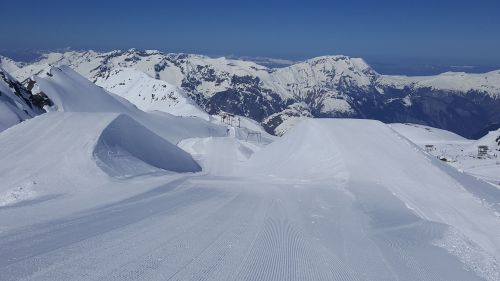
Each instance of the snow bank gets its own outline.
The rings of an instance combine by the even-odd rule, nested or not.
[[[115,119],[105,128],[101,134],[94,150],[94,155],[97,159],[100,167],[109,174],[115,176],[134,176],[138,174],[145,174],[155,172],[162,169],[177,172],[195,172],[201,170],[200,166],[193,160],[189,154],[150,131],[126,115],[120,115]]]
[[[0,173],[1,177],[0,192],[0,202],[16,203],[28,198],[31,199],[49,195],[74,194],[85,192],[94,192],[96,197],[101,191],[95,189],[113,180],[110,176],[117,177],[129,177],[168,171],[179,172],[195,172],[201,169],[189,154],[143,127],[128,116],[111,113],[66,113],[52,112],[34,118],[6,130],[0,134]],[[36,182],[36,185],[25,185],[30,182]]]

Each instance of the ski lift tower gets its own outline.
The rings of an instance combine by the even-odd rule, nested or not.
[[[235,115],[230,113],[224,112],[222,112],[220,113],[221,121],[222,122],[230,126],[233,126],[233,123]]]
[[[434,145],[428,144],[426,144],[425,146],[425,150],[427,153],[431,153],[434,149],[435,151],[435,149]]]

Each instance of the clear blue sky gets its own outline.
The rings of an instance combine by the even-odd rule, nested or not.
[[[328,54],[343,54],[385,61],[406,60],[441,63],[500,65],[500,1],[494,0],[426,0],[414,1],[396,0],[378,1],[374,0],[334,1],[188,1],[127,1],[28,0],[20,1],[1,1],[0,50],[11,51],[26,49],[49,49],[66,47],[103,50],[136,48],[143,49],[157,49],[165,51],[199,53],[213,55],[260,56],[299,59]]]

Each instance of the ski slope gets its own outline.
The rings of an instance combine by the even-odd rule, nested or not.
[[[109,191],[106,185],[116,192],[116,180],[151,175],[166,175],[175,172],[197,172],[202,170],[189,154],[148,130],[128,116],[111,113],[65,113],[56,112],[44,114],[24,122],[5,131],[0,136],[0,153],[2,160],[0,171],[2,179],[0,187],[0,208],[61,197],[61,200],[72,199],[84,201],[82,197],[96,197]]]
[[[500,237],[499,190],[465,175],[430,157],[413,144],[382,123],[368,120],[305,120],[283,137],[262,148],[232,137],[210,138],[199,137],[184,140],[178,144],[192,154],[205,170],[196,174],[185,174],[176,178],[156,178],[166,182],[127,198],[110,199],[108,203],[50,220],[39,220],[27,225],[11,219],[55,203],[58,199],[0,210],[0,268],[1,280],[307,280],[499,280]]]
[[[413,124],[391,124],[390,126],[400,134],[419,146],[424,150],[426,145],[432,145],[431,150],[427,149],[427,152],[446,162],[459,170],[488,182],[500,189],[500,130],[492,131],[478,140],[472,140],[466,139],[451,132],[431,127]],[[478,146],[485,145],[489,148],[485,156],[478,156]]]

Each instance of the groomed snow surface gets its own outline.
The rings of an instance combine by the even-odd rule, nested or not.
[[[238,138],[238,132],[224,137],[183,138],[177,148],[129,116],[115,113],[59,113],[44,114],[0,133],[2,192],[16,195],[25,190],[25,199],[0,209],[0,280],[500,280],[499,272],[500,246],[499,189],[460,172],[430,156],[388,126],[379,122],[367,120],[313,119],[302,122],[283,137],[264,147],[257,142]]]
[[[494,148],[497,142],[494,132],[475,143],[444,131],[422,126],[403,124],[386,125],[372,120],[310,119],[301,122],[281,138],[270,137],[255,122],[241,117],[241,128],[229,126],[210,116],[175,116],[168,113],[172,100],[164,102],[160,111],[144,112],[122,97],[95,85],[67,67],[50,67],[34,78],[36,87],[55,102],[49,112],[12,126],[0,133],[0,280],[404,280],[500,280],[500,189],[491,181],[484,181],[455,169],[419,147],[431,142],[443,147],[452,147],[463,155],[481,143]],[[475,161],[489,161],[489,169],[495,170],[493,152]],[[135,83],[153,83],[146,77],[138,77]],[[129,82],[118,82],[119,87]]]

